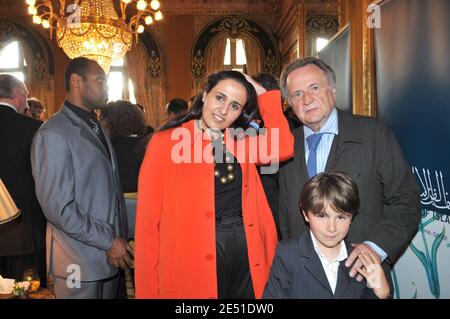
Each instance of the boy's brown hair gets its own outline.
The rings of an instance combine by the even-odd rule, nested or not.
[[[315,176],[305,184],[300,195],[300,200],[299,204],[301,209],[306,213],[310,212],[315,215],[322,213],[326,204],[330,205],[337,211],[341,213],[347,213],[351,214],[353,219],[359,208],[360,201],[358,189],[357,185],[349,176],[342,172],[324,172]]]

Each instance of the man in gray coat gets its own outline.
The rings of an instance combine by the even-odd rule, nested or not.
[[[117,168],[116,158],[108,136],[104,132],[92,110],[106,106],[107,99],[107,79],[103,70],[97,62],[84,58],[76,58],[69,63],[65,74],[66,100],[60,111],[47,121],[36,134],[33,141],[31,154],[33,175],[36,183],[36,193],[47,221],[47,261],[49,274],[53,276],[56,298],[114,298],[117,292],[118,269],[129,268],[131,248],[124,239],[127,235],[126,211]]]
[[[315,58],[307,58],[302,60],[297,60],[286,67],[281,78],[281,87],[284,98],[289,102],[298,118],[304,124],[293,132],[295,139],[295,156],[280,169],[280,226],[283,239],[294,238],[307,229],[306,224],[299,210],[299,195],[305,183],[315,174],[325,171],[342,171],[351,176],[358,186],[361,200],[360,210],[353,221],[347,238],[355,247],[344,265],[350,267],[350,277],[357,275],[356,268],[362,268],[361,261],[357,258],[360,253],[369,250],[375,252],[383,262],[383,267],[390,279],[389,270],[409,243],[416,231],[420,220],[420,191],[392,131],[377,119],[348,114],[336,109],[335,105],[336,85],[336,74],[325,62]],[[328,236],[334,236],[332,228]],[[359,274],[358,279],[363,280]]]

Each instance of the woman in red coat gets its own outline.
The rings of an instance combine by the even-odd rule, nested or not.
[[[235,71],[223,71],[209,76],[205,91],[199,95],[189,113],[176,118],[159,129],[150,142],[139,174],[138,201],[135,240],[135,279],[136,298],[261,298],[268,276],[277,243],[276,228],[254,163],[273,163],[286,160],[293,156],[293,138],[282,112],[280,91],[267,92],[247,76]],[[243,132],[256,110],[257,105],[267,128],[265,134],[256,134],[249,131]]]

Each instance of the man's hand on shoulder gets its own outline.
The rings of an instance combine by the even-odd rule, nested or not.
[[[357,244],[352,244],[353,249],[346,262],[344,263],[347,268],[351,267],[349,274],[352,278],[358,274],[357,278],[358,282],[363,280],[363,275],[359,274],[358,269],[361,270],[364,266],[362,262],[358,257],[360,254],[364,253],[368,255],[374,256],[374,258],[377,258],[377,263],[381,264],[381,258],[375,250],[374,250],[368,245],[364,243],[359,243]]]

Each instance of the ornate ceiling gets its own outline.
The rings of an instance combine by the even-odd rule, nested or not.
[[[280,7],[283,3],[294,2],[303,2],[307,5],[308,12],[323,14],[336,14],[338,10],[338,0],[252,0],[161,0],[164,11],[170,14],[188,14],[197,13],[220,14],[238,13],[265,14],[272,14],[277,13]]]
[[[168,14],[207,14],[211,15],[232,14],[267,15],[276,15],[279,11],[281,5],[292,1],[297,2],[304,2],[309,13],[316,14],[337,14],[338,0],[161,0],[161,5],[163,13]],[[23,0],[0,0],[0,9],[22,12],[26,7]],[[66,3],[72,2],[71,0],[67,0]]]
[[[16,1],[10,0],[0,0],[0,10],[9,10],[15,6],[13,5],[17,2]]]
[[[338,11],[338,1],[336,0],[306,0],[304,1],[305,3],[307,8],[308,14],[327,14],[331,15],[335,14],[336,15]]]
[[[168,14],[188,14],[197,13],[220,14],[239,13],[260,13],[264,14],[276,12],[278,9],[280,1],[276,0],[161,0],[162,9]]]

